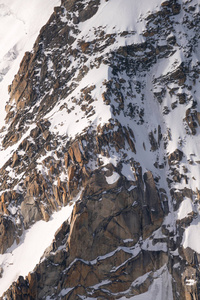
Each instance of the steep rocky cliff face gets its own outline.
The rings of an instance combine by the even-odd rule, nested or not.
[[[62,0],[60,6],[56,7],[47,24],[42,28],[31,52],[26,52],[17,73],[9,87],[9,100],[6,105],[5,126],[1,129],[0,210],[0,287],[6,281],[12,286],[2,289],[2,299],[130,299],[181,300],[200,299],[199,265],[200,261],[199,224],[200,156],[198,147],[200,130],[199,77],[200,72],[199,53],[200,18],[198,1],[151,1],[141,0],[139,4],[134,0],[66,0]],[[9,278],[9,254],[16,255],[17,249],[25,245],[29,232],[37,232],[38,240],[33,246],[33,254],[27,257],[29,261],[42,243],[40,223],[51,224],[53,216],[62,212],[62,221],[51,229],[54,239],[47,249],[40,250],[41,259],[37,261],[34,269],[30,268],[26,274],[19,270],[14,278]]]

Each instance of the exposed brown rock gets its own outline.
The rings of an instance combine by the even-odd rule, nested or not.
[[[34,273],[29,273],[27,278],[28,280],[29,287],[29,291],[30,297],[34,298],[32,299],[36,299],[38,298],[37,295],[37,291],[36,287],[37,283],[37,275]]]
[[[71,224],[66,223],[56,232],[54,241],[34,271],[25,279],[19,277],[6,294],[8,300],[15,299],[44,299],[51,295],[56,298],[75,299],[86,297],[93,297],[99,299],[116,299],[115,292],[128,298],[147,291],[158,269],[165,265],[171,272],[175,300],[198,299],[198,285],[188,286],[186,280],[199,277],[197,262],[199,258],[191,249],[183,249],[180,257],[172,252],[181,249],[181,240],[178,236],[179,231],[190,224],[194,216],[176,223],[175,233],[162,223],[169,210],[168,202],[172,202],[175,211],[185,196],[196,197],[195,191],[171,191],[171,195],[160,190],[162,180],[152,177],[165,167],[165,160],[161,165],[154,163],[157,169],[154,173],[142,171],[136,155],[135,138],[131,129],[143,124],[146,113],[138,106],[139,98],[143,107],[146,100],[142,81],[137,74],[148,74],[155,66],[154,62],[172,56],[177,48],[179,39],[167,34],[173,32],[173,15],[178,14],[181,8],[188,5],[187,1],[181,6],[176,0],[162,2],[155,12],[146,17],[145,41],[140,44],[129,45],[110,52],[108,56],[99,54],[116,41],[117,34],[124,38],[133,33],[128,31],[110,34],[105,34],[104,29],[96,30],[95,40],[88,42],[79,39],[77,50],[71,46],[76,36],[80,36],[75,25],[88,19],[96,13],[100,1],[61,0],[63,6],[56,7],[47,25],[43,27],[31,53],[26,53],[22,62],[18,73],[9,89],[10,101],[7,106],[7,122],[9,129],[2,144],[5,148],[19,141],[29,124],[33,121],[38,125],[22,143],[1,171],[1,190],[8,189],[1,197],[0,208],[1,213],[9,214],[8,206],[12,202],[16,207],[20,205],[25,227],[42,218],[48,222],[50,214],[60,206],[65,205],[84,188],[81,198],[76,204],[72,215]],[[55,136],[49,130],[50,124],[43,119],[59,101],[69,96],[89,70],[88,56],[92,52],[96,58],[90,61],[92,68],[98,68],[102,62],[109,66],[112,79],[103,83],[106,90],[102,95],[103,102],[110,107],[112,117],[108,123],[94,129],[91,125],[74,140],[66,136]],[[185,124],[195,135],[200,121],[199,113],[195,109],[194,101],[189,98],[187,92],[177,94],[180,86],[185,91],[189,90],[187,83],[198,76],[189,75],[190,67],[183,63],[176,69],[159,78],[154,78],[152,85],[160,84],[161,92],[153,92],[163,113],[170,113],[170,105],[162,107],[167,85],[176,85],[169,92],[172,98],[171,108],[177,110],[180,103],[183,109],[185,103],[193,102],[193,108],[186,113]],[[89,119],[94,112],[93,85],[82,88],[80,95],[71,99],[74,106],[69,108],[66,103],[59,108],[68,114],[80,105],[81,113]],[[183,152],[177,149],[167,157],[173,182],[179,182],[184,178],[177,165],[183,158]],[[155,130],[150,132],[149,139],[152,151],[159,157],[158,149],[162,151],[162,141],[161,125],[156,126]],[[144,249],[143,239],[148,238],[153,245],[157,243],[166,244],[167,252]],[[104,163],[102,157],[111,157],[116,149],[121,160],[117,166],[108,165],[101,167]],[[124,162],[134,169],[135,181],[130,181],[120,174]],[[15,168],[16,173],[22,180],[15,178],[11,180],[6,170],[7,166]],[[123,127],[117,119],[123,114],[130,119],[130,126]],[[107,184],[106,176],[112,176],[113,172],[117,172],[120,178],[112,184]],[[133,281],[149,272],[144,283],[133,286]],[[79,61],[78,77],[74,78],[77,70],[70,64],[72,59]],[[164,30],[165,45],[160,46],[155,39],[162,35]],[[160,228],[164,236],[155,239],[154,231]],[[22,195],[15,195],[10,191],[18,185]],[[133,154],[131,159],[124,148],[127,142]],[[36,168],[37,163],[44,155],[48,155],[43,161],[40,169]],[[131,74],[130,79],[117,78],[124,74]],[[103,286],[96,290],[93,286],[104,282]],[[148,141],[144,141],[144,151],[148,150]],[[70,287],[68,295],[59,294]],[[53,72],[47,71],[50,60]],[[69,178],[61,181],[61,174]],[[196,10],[190,6],[187,11]],[[63,16],[70,22],[63,22]],[[175,265],[181,265],[177,272]],[[195,20],[192,17],[190,27]],[[40,106],[34,106],[37,100]],[[91,160],[94,164],[86,164]],[[130,82],[134,81],[134,88]]]
[[[175,151],[168,156],[168,161],[169,165],[175,165],[182,160],[183,154],[183,152],[181,150],[177,149]]]
[[[90,45],[91,44],[87,42],[83,42],[82,44],[81,42],[81,49],[83,53],[87,53],[87,49],[88,49]]]
[[[43,205],[41,205],[40,208],[41,214],[42,212],[43,220],[47,222],[48,222],[50,218],[49,214],[48,213]]]
[[[58,187],[54,185],[53,188],[53,192],[55,199],[56,203],[57,201],[58,206],[61,206],[61,195],[60,191]]]
[[[151,149],[152,151],[156,151],[158,148],[158,144],[156,140],[152,131],[149,133],[149,140],[151,145]]]
[[[5,216],[1,215],[0,216],[0,253],[3,254],[7,249],[7,248],[11,247],[15,239],[16,231],[15,225],[14,224],[11,220],[11,219]]]
[[[136,151],[134,143],[130,136],[130,134],[127,128],[125,127],[123,127],[123,128],[125,132],[125,136],[130,147],[133,152],[136,153]]]
[[[16,152],[13,154],[13,160],[12,167],[15,167],[19,162],[19,157]]]
[[[164,215],[161,205],[160,197],[159,196],[152,173],[149,171],[144,174],[144,180],[146,188],[144,197],[145,201],[143,205],[143,226],[144,226],[143,230],[143,234],[144,238],[145,238],[150,235],[153,231],[159,227],[162,223]]]
[[[74,165],[70,165],[68,168],[68,180],[71,181],[72,181],[73,177],[74,179],[75,169],[76,171],[76,166]]]
[[[25,198],[23,202],[21,204],[21,212],[24,219],[24,224],[25,228],[29,227],[31,224],[41,219],[41,214],[40,214],[38,205],[33,196],[28,196],[30,197]]]
[[[80,163],[78,164],[83,164],[83,158],[80,148],[78,140],[77,142],[73,143],[72,148],[74,157],[75,157],[76,162]]]
[[[193,135],[197,134],[196,133],[197,127],[199,126],[200,122],[199,123],[200,117],[199,119],[200,113],[193,109],[191,109],[190,108],[186,110],[186,116],[184,120],[186,121]]]
[[[119,148],[120,149],[124,148],[124,139],[122,130],[118,131],[113,133],[113,139],[116,145],[116,147],[115,145],[117,152]],[[131,146],[133,150],[133,146],[131,142],[129,141],[131,145]]]
[[[65,167],[68,168],[69,164],[69,158],[68,153],[65,153],[64,155]]]

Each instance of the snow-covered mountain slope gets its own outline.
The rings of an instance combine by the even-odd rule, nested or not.
[[[8,88],[19,68],[20,63],[23,57],[25,52],[31,50],[42,26],[46,23],[53,11],[54,6],[60,5],[60,0],[43,0],[45,1],[33,0],[28,2],[24,0],[6,0],[8,1],[0,0],[0,42],[1,46],[0,53],[0,98],[1,96],[0,107],[1,114],[0,123],[1,128],[4,124],[4,120],[6,115],[5,106],[9,98],[8,93]]]
[[[18,278],[19,275],[26,276],[29,272],[33,270],[35,266],[39,263],[41,257],[46,249],[51,243],[54,238],[55,233],[63,223],[69,218],[73,208],[73,205],[67,206],[58,212],[55,212],[49,222],[39,221],[23,234],[19,243],[17,245],[16,241],[9,250],[5,254],[0,256],[0,260],[1,270],[3,271],[3,275],[0,281],[0,294],[6,291],[12,283],[14,281]]]
[[[199,299],[199,275],[200,245],[198,241],[199,227],[200,154],[198,150],[200,118],[199,89],[199,39],[200,25],[198,0],[169,1],[101,0],[62,0],[54,11],[46,25],[41,29],[31,52],[26,52],[13,81],[9,83],[9,99],[6,103],[5,126],[1,129],[0,210],[1,293],[5,292],[2,299],[148,299],[180,300]],[[29,17],[25,14],[28,8],[26,2],[22,3],[23,10],[15,10],[14,4],[10,2],[11,17],[18,21],[22,19],[27,37],[38,31],[33,25],[32,20],[39,16],[37,7],[42,8],[37,0]],[[2,88],[10,81],[22,51],[16,61],[6,60],[9,49],[25,49],[31,45],[21,34],[16,36],[16,41],[5,50],[3,64],[7,65],[8,71],[2,78]],[[30,244],[37,255],[25,271],[17,257],[21,247],[29,252]],[[47,240],[40,246],[29,242],[30,231],[36,233],[39,242],[47,228],[52,228]],[[52,220],[61,214],[63,218],[54,224]],[[5,16],[1,19],[5,22],[7,8],[3,5]],[[55,232],[53,243],[45,250]],[[17,280],[7,291],[8,285]],[[70,206],[77,199],[74,207]]]

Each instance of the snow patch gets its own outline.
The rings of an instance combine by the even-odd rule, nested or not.
[[[152,284],[149,288],[149,290],[145,293],[129,298],[131,300],[162,300],[171,300],[173,299],[172,286],[172,279],[166,267],[165,266],[156,272],[155,272],[153,277],[155,278]],[[127,300],[126,296],[119,299],[120,300]],[[143,280],[144,278],[145,280],[145,274],[144,276]]]
[[[191,286],[196,284],[196,281],[193,279],[186,279],[186,285]]]
[[[60,110],[59,104],[55,106],[53,110],[44,117],[48,118],[51,123],[51,125],[49,129],[52,133],[63,136],[63,135],[67,135],[72,138],[75,138],[76,135],[81,133],[84,129],[90,126],[96,126],[100,124],[102,125],[108,122],[112,115],[109,107],[103,103],[102,95],[104,88],[102,84],[104,80],[109,78],[109,67],[103,63],[99,68],[94,68],[88,72],[85,76],[81,81],[80,85],[62,102],[62,106],[65,102],[70,109],[70,113],[65,110]],[[92,103],[94,114],[93,113],[89,116],[86,116],[84,111],[82,111],[80,105],[73,105],[72,98],[79,99],[81,92],[81,90],[91,85],[95,85],[94,91],[92,91],[91,96],[95,101]]]
[[[135,181],[135,177],[132,169],[130,165],[131,164],[123,164],[123,166],[121,172],[129,181]]]
[[[190,198],[185,197],[185,198],[181,203],[179,208],[177,212],[177,216],[179,220],[183,219],[189,215],[187,214],[189,214],[193,211],[193,207],[192,202]]]
[[[120,175],[116,172],[112,172],[114,173],[110,176],[106,176],[106,180],[109,185],[113,184],[118,181],[118,180],[120,177]]]
[[[194,219],[190,225],[190,226],[185,229],[183,236],[183,247],[185,248],[189,247],[190,248],[196,252],[200,254],[200,238],[199,240],[200,232],[200,216],[197,217],[199,218]]]
[[[135,43],[137,42],[139,43],[143,41],[141,34],[145,28],[146,23],[145,18],[151,12],[158,10],[158,7],[160,7],[160,0],[150,0],[152,1],[141,0],[139,6],[137,0],[110,0],[106,2],[102,0],[99,8],[97,13],[90,19],[86,22],[80,23],[79,27],[82,36],[89,36],[91,40],[94,38],[92,29],[97,28],[106,28],[107,34],[117,33],[125,31],[137,32]]]

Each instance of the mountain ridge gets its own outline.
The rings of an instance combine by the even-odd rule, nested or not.
[[[9,88],[10,99],[6,107],[7,114],[2,143],[5,160],[0,172],[1,190],[1,225],[2,239],[0,246],[2,256],[14,241],[19,242],[28,228],[36,225],[40,219],[51,223],[51,215],[65,206],[69,210],[71,201],[76,200],[70,220],[66,221],[55,234],[54,240],[35,269],[24,278],[20,276],[1,299],[147,299],[199,299],[199,275],[198,266],[200,249],[197,241],[199,213],[199,162],[198,145],[200,110],[198,101],[199,73],[198,50],[199,6],[197,1],[155,1],[147,6],[144,0],[139,7],[135,1],[61,1],[61,6],[56,7],[47,24],[42,28],[31,52],[26,52],[18,72]],[[121,18],[113,17],[121,11]],[[3,263],[2,278],[6,267]],[[12,237],[7,239],[8,231]]]

